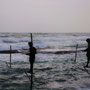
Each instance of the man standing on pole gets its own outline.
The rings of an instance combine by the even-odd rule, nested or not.
[[[35,61],[35,56],[36,52],[37,52],[35,47],[33,47],[33,43],[31,39],[31,42],[28,42],[29,48],[29,56],[30,68],[29,73],[33,73],[33,65]],[[31,37],[32,39],[32,34]]]
[[[87,39],[86,40],[88,44],[88,46],[86,50],[84,50],[88,53],[86,55],[87,57],[87,65],[84,67],[88,67],[89,62],[90,58],[90,39],[89,38]]]

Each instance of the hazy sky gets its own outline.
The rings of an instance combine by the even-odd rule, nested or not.
[[[0,32],[90,32],[90,0],[0,0]]]

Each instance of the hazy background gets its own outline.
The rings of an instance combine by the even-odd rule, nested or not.
[[[90,0],[0,0],[0,32],[90,32]]]

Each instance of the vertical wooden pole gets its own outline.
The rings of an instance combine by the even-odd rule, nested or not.
[[[32,68],[31,73],[31,85],[30,89],[32,90],[33,86],[33,65],[32,63],[31,70]],[[31,32],[31,36],[32,48],[33,46],[33,37]]]
[[[11,54],[12,46],[10,44],[10,69],[11,67],[11,58],[12,60]]]
[[[77,54],[78,43],[76,46],[75,58],[75,62],[76,62]]]
[[[33,39],[32,32],[30,36],[31,36],[31,41],[33,44]]]
[[[30,90],[33,90],[33,73],[31,73],[31,83]]]

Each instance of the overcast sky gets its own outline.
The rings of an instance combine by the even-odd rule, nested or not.
[[[0,0],[0,32],[90,32],[90,0]]]

